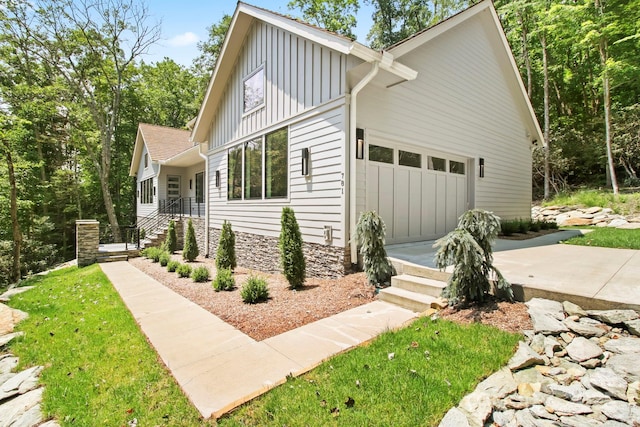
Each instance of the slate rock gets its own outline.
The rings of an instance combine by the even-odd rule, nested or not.
[[[613,354],[608,360],[606,366],[614,371],[629,382],[640,381],[640,366],[638,354],[630,353],[628,354]]]
[[[529,409],[532,414],[537,418],[540,418],[549,420],[554,421],[558,420],[558,416],[554,414],[550,413],[545,409],[543,405],[534,405],[529,408]]]
[[[640,353],[640,339],[633,337],[619,337],[621,338],[608,340],[604,345],[605,350],[610,351],[614,353],[624,354],[629,353]],[[640,357],[640,355],[637,356]]]
[[[0,407],[0,426],[11,426],[32,408],[39,404],[42,399],[43,388],[39,388],[9,400]]]
[[[25,286],[21,287],[16,287],[8,290],[1,295],[0,296],[0,300],[8,301],[9,299],[15,295],[22,293],[34,288],[34,286]]]
[[[43,420],[43,415],[41,409],[40,404],[36,404],[36,405],[30,408],[18,417],[15,420],[11,425],[11,427],[31,427],[39,425]]]
[[[515,419],[515,411],[512,409],[502,411],[493,411],[492,417],[493,423],[499,427],[504,427],[506,426]]]
[[[607,323],[611,325],[617,325],[622,324],[627,321],[638,319],[640,316],[633,310],[624,310],[619,309],[615,310],[590,310],[587,312],[589,316],[601,321]]]
[[[594,411],[589,406],[579,403],[575,403],[567,401],[563,399],[558,398],[554,396],[549,396],[545,402],[545,408],[550,412],[555,414],[559,416],[574,415],[585,414],[589,414]]]
[[[579,382],[575,381],[570,385],[566,386],[557,384],[553,384],[545,385],[541,390],[546,393],[562,399],[574,402],[582,402],[583,395],[586,390],[584,386]]]
[[[23,394],[30,390],[34,389],[36,387],[38,380],[38,375],[42,370],[42,366],[36,366],[22,371],[18,373],[5,382],[0,387],[0,401],[12,396],[19,394]]]
[[[457,408],[465,414],[469,424],[472,427],[482,427],[492,412],[493,408],[489,395],[481,392],[473,392],[465,396],[460,402]]]
[[[587,388],[584,392],[582,398],[582,403],[592,406],[595,405],[601,405],[610,401],[611,401],[611,397],[593,388]]]
[[[549,314],[558,320],[562,320],[565,318],[564,313],[564,309],[562,303],[552,300],[545,299],[541,298],[533,298],[524,304],[529,308],[529,312],[534,311],[545,313]]]
[[[562,304],[564,310],[568,316],[572,316],[575,315],[581,317],[587,316],[587,312],[580,307],[580,306],[569,301],[564,301]]]
[[[574,416],[564,416],[560,418],[560,422],[561,422],[563,426],[572,427],[601,427],[603,422],[581,415],[576,415]]]
[[[440,423],[438,427],[469,427],[469,423],[468,423],[466,415],[462,411],[455,407],[452,407],[446,414]]]
[[[518,427],[537,427],[535,418],[528,409],[522,409],[524,410],[517,411],[515,415],[516,420]]]
[[[4,357],[0,358],[0,374],[5,374],[10,372],[18,365],[19,359],[15,357],[10,354],[6,354]]]
[[[529,344],[529,345],[535,352],[539,354],[543,354],[544,353],[544,349],[545,335],[541,334],[536,334],[533,338]]]
[[[543,358],[539,354],[534,351],[524,342],[520,341],[517,350],[515,354],[508,363],[508,367],[513,371],[516,371],[531,366],[545,363]]]
[[[589,373],[589,382],[591,386],[617,399],[626,400],[627,383],[624,378],[619,375],[609,368],[597,368]]]
[[[619,400],[613,400],[601,406],[601,412],[609,418],[632,426],[635,423],[640,423],[640,408]]]
[[[571,343],[566,347],[567,352],[569,356],[572,359],[578,362],[582,362],[587,360],[596,358],[600,357],[603,353],[602,349],[598,345],[587,339],[579,336],[573,339]]]
[[[11,341],[16,338],[24,335],[24,332],[14,332],[4,335],[0,336],[0,347],[2,347],[9,343]]]
[[[636,381],[629,384],[627,390],[627,402],[632,405],[640,405],[640,381]]]
[[[614,420],[608,420],[601,424],[601,427],[628,427],[628,424],[619,422]]]
[[[484,380],[476,387],[475,391],[484,393],[494,399],[501,399],[517,390],[517,384],[511,371],[507,368],[503,368],[501,369]]]
[[[635,320],[631,320],[623,322],[628,331],[632,334],[636,336],[640,336],[640,319],[633,319]]]
[[[550,358],[553,357],[554,354],[556,350],[558,350],[562,349],[562,346],[558,340],[551,336],[545,336],[544,343],[544,355]]]
[[[602,328],[582,322],[578,322],[568,319],[566,319],[562,322],[573,332],[580,335],[589,337],[594,336],[599,337],[605,334],[607,332]]]

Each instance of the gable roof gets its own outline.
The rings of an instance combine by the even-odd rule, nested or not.
[[[416,78],[417,72],[406,66],[395,61],[392,55],[387,52],[376,51],[346,37],[271,11],[250,5],[242,2],[238,2],[212,75],[191,136],[191,140],[201,142],[206,139],[209,127],[218,107],[219,100],[224,91],[226,82],[233,71],[235,60],[242,47],[248,32],[254,19],[262,21],[344,54],[352,55],[367,62],[379,62],[381,69],[396,75],[405,80],[412,80]]]
[[[134,176],[137,172],[139,163],[141,159],[143,146],[146,146],[151,160],[157,162],[162,162],[175,157],[193,148],[194,146],[189,137],[190,131],[143,123],[139,123],[138,131],[130,168],[129,176]]]

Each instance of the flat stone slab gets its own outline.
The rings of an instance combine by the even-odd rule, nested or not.
[[[6,291],[1,295],[0,296],[0,301],[4,301],[5,302],[9,300],[14,296],[27,291],[34,288],[34,286],[25,286],[21,287],[17,287],[10,289]]]
[[[640,318],[637,312],[633,310],[589,310],[587,312],[589,316],[601,321],[607,323],[611,325],[616,325],[624,323],[624,322],[634,320]]]
[[[27,413],[35,407],[38,407],[42,399],[43,388],[39,388],[18,396],[0,405],[0,426],[12,426],[17,424],[22,418]]]
[[[22,336],[25,334],[22,332],[15,332],[1,336],[0,337],[0,348],[4,346],[14,339],[18,337]]]
[[[604,345],[605,350],[620,354],[635,353],[640,353],[640,339],[632,337],[619,337],[621,338],[608,340]],[[640,360],[640,354],[638,354],[639,362]]]
[[[583,362],[587,360],[597,358],[601,356],[603,352],[600,346],[585,338],[581,336],[574,339],[566,348],[567,352],[572,359],[578,362]]]

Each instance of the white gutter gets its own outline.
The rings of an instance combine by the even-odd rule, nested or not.
[[[357,220],[356,215],[356,152],[355,148],[356,140],[357,96],[360,91],[377,75],[380,65],[379,61],[372,62],[372,67],[368,74],[363,77],[352,89],[350,95],[349,120],[349,140],[348,144],[349,160],[349,223],[351,263],[353,264],[357,263],[357,242],[355,236],[355,232]]]
[[[208,150],[208,143],[198,143],[199,150],[198,154],[205,160],[204,186],[205,192],[204,198],[205,204],[205,231],[204,235],[205,251],[205,258],[209,258],[209,225],[210,221],[209,216],[209,175],[208,160],[208,156],[202,151],[204,146],[205,151]]]

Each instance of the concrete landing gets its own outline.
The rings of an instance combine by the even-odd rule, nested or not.
[[[397,328],[416,317],[415,313],[387,303],[376,301],[315,322],[260,342],[254,340],[207,311],[159,283],[126,262],[114,262],[100,266],[116,289],[145,334],[192,403],[205,418],[218,417],[253,398],[286,381],[287,374],[299,375],[311,369],[330,357],[367,341],[384,331]]]

